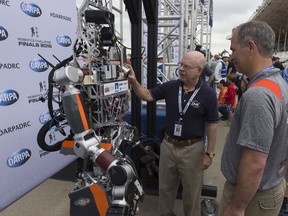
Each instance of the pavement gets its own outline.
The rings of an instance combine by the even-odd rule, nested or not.
[[[68,194],[75,186],[75,175],[76,163],[74,162],[53,176],[45,181],[34,189],[2,211],[0,214],[2,216],[69,216],[70,207]],[[229,128],[225,121],[220,121],[218,125],[216,148],[215,151],[216,155],[211,166],[204,174],[204,184],[218,187],[217,188],[217,196],[215,201],[219,203],[222,193],[224,182],[224,178],[220,170],[220,164],[223,147]],[[159,215],[158,210],[158,196],[146,193],[144,200],[139,206],[140,209],[137,216],[155,216]],[[177,198],[175,205],[175,214],[178,216],[184,216],[182,209],[182,200]]]

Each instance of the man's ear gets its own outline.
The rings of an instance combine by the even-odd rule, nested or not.
[[[248,42],[248,47],[250,52],[253,52],[258,51],[258,48],[256,43],[254,42],[256,41],[250,40]]]

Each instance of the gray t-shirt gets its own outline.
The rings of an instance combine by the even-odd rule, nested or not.
[[[248,89],[243,95],[238,105],[232,120],[231,127],[226,139],[221,162],[221,171],[228,181],[234,184],[237,184],[237,172],[241,156],[242,147],[245,147],[259,151],[269,155],[266,164],[262,179],[258,190],[267,190],[279,184],[283,179],[287,169],[288,137],[288,127],[287,123],[288,119],[288,87],[279,74],[277,69],[272,69],[270,70],[256,75],[249,84]],[[281,91],[281,97],[279,98],[275,93],[276,88],[272,91],[268,88],[260,86],[250,86],[263,79],[270,80],[280,87]]]

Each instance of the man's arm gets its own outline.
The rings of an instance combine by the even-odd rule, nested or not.
[[[227,75],[231,74],[232,70],[232,67],[229,67],[227,73]]]
[[[145,88],[137,81],[134,70],[133,70],[132,66],[128,65],[126,65],[124,66],[130,69],[130,72],[128,76],[128,81],[135,93],[141,100],[149,101],[153,101],[154,99],[151,94],[149,90]]]
[[[215,149],[216,140],[217,132],[217,123],[207,123],[206,131],[207,135],[207,152],[212,153],[214,153]],[[205,154],[203,162],[203,167],[204,171],[206,169],[210,166],[212,162],[211,158],[210,158]]]
[[[243,215],[245,214],[245,210],[258,189],[262,178],[268,155],[248,148],[244,146],[242,150],[242,155],[240,161],[238,169],[236,188],[231,202],[227,207],[223,215],[224,216]]]

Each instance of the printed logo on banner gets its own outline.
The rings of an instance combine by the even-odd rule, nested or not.
[[[0,26],[0,41],[3,41],[7,39],[8,37],[8,32],[4,27]]]
[[[28,96],[28,101],[29,105],[31,103],[43,102],[44,103],[48,98],[47,94],[45,93],[41,94],[39,94]],[[58,92],[54,92],[52,97],[54,98],[58,98],[59,97],[59,93]]]
[[[28,96],[28,101],[29,105],[31,103],[43,102],[44,103],[48,98],[47,94],[43,93],[44,94],[40,94]]]
[[[50,15],[51,17],[60,19],[72,22],[72,18],[64,15],[53,13],[55,12],[51,12]]]
[[[36,38],[39,38],[39,29],[37,26],[34,26],[26,28],[27,30],[25,32],[27,36],[32,37],[30,38],[22,37],[18,37],[18,45],[20,46],[27,47],[48,48],[52,48],[52,44],[51,41],[45,40],[41,40]],[[35,39],[33,39],[34,37]]]
[[[39,84],[39,88],[40,92],[44,92],[42,91],[46,92],[47,90],[47,88],[46,81],[39,81],[38,84]]]
[[[35,47],[40,48],[38,47],[45,48],[52,48],[52,46],[51,41],[45,41],[33,39],[27,38],[18,38],[18,44],[19,46],[28,47]]]
[[[9,89],[7,90],[6,90],[2,92],[0,92],[0,106],[8,106],[13,104],[17,102],[19,98],[19,94],[15,90]]]
[[[10,69],[20,69],[20,63],[0,63],[0,70],[3,69],[7,70]]]
[[[10,126],[6,128],[2,129],[0,129],[0,137],[8,134],[13,133],[17,131],[21,130],[25,128],[31,127],[31,122],[29,121],[21,123],[20,123],[16,125]]]
[[[56,40],[58,44],[64,47],[69,47],[72,43],[72,41],[70,37],[66,35],[61,35],[57,36]]]
[[[21,166],[27,162],[31,157],[31,150],[27,149],[22,149],[15,152],[7,159],[7,166],[11,168],[15,168]]]
[[[43,103],[48,99],[48,95],[46,94],[47,90],[47,86],[46,81],[42,80],[44,81],[39,81],[38,84],[40,94],[36,94],[34,95],[28,96],[28,101],[30,105],[30,103],[43,102]],[[54,94],[53,92],[53,98],[57,98],[59,97],[59,93],[55,92]],[[36,89],[35,87],[34,89]]]
[[[10,1],[8,0],[1,0],[0,3],[2,5],[10,7]]]
[[[21,8],[24,13],[29,16],[34,17],[40,17],[42,14],[42,12],[39,6],[34,3],[26,2],[22,2],[20,5]]]
[[[38,72],[42,72],[46,71],[49,67],[49,66],[46,61],[41,58],[38,58],[31,60],[29,64],[30,67],[33,71]]]
[[[39,37],[38,31],[38,27],[33,27],[29,28],[31,29],[31,35],[32,39],[34,37]]]
[[[49,112],[46,112],[42,114],[39,116],[39,122],[42,124],[44,124],[50,120],[51,120],[51,117]]]

